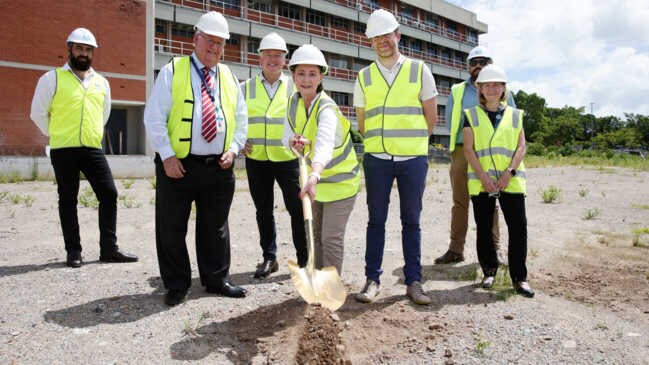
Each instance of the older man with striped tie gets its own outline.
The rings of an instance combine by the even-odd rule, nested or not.
[[[185,240],[192,202],[196,204],[196,253],[200,279],[207,292],[232,297],[245,297],[246,290],[230,283],[229,277],[230,253],[228,216],[234,192],[234,175],[232,169],[235,156],[245,146],[247,129],[247,108],[236,77],[226,65],[219,64],[229,32],[228,25],[222,14],[213,11],[202,15],[195,27],[193,55],[175,58],[161,69],[145,109],[144,119],[148,140],[156,151],[156,245],[161,276],[167,292],[165,302],[169,307],[183,302],[191,283],[191,268]]]

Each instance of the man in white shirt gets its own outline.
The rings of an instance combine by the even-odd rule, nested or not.
[[[428,139],[437,120],[436,99],[437,92],[434,79],[428,67],[423,62],[405,57],[399,53],[398,44],[400,39],[399,24],[391,13],[380,9],[373,12],[368,19],[366,34],[370,40],[378,60],[359,72],[354,92],[354,104],[356,108],[359,130],[364,136],[364,150],[363,166],[365,174],[369,218],[368,222],[365,261],[366,284],[356,298],[360,302],[372,302],[379,293],[381,269],[385,240],[385,224],[387,217],[390,193],[395,178],[398,184],[402,229],[402,245],[405,264],[403,269],[407,288],[406,294],[416,304],[431,304],[431,298],[424,294],[421,284],[421,241],[420,218],[425,181],[428,165]]]
[[[59,198],[59,214],[67,253],[66,266],[78,268],[82,265],[81,246],[77,210],[77,201],[81,171],[86,177],[99,201],[100,262],[133,262],[139,260],[136,256],[120,251],[116,243],[117,192],[111,171],[102,149],[104,126],[108,120],[111,108],[110,88],[107,80],[91,68],[94,51],[98,46],[94,36],[88,29],[78,28],[70,33],[66,42],[69,54],[67,63],[62,67],[48,72],[39,79],[33,98],[30,117],[45,136],[49,136],[50,156],[56,179]]]
[[[232,297],[245,297],[246,290],[229,282],[230,250],[228,216],[234,192],[235,177],[232,169],[235,156],[245,145],[247,125],[247,109],[237,79],[227,66],[220,64],[226,40],[229,36],[228,24],[222,14],[213,11],[203,15],[195,25],[194,53],[187,57],[177,57],[161,69],[145,109],[144,119],[148,140],[156,151],[156,244],[161,276],[167,291],[165,303],[171,307],[184,301],[191,282],[191,269],[185,239],[192,203],[196,204],[196,253],[201,282],[207,292]]]

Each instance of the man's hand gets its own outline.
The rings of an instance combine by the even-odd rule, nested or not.
[[[219,164],[222,169],[227,169],[233,166],[234,159],[236,156],[234,152],[230,150],[229,150],[224,153],[219,161]]]
[[[184,177],[185,170],[180,160],[175,156],[171,156],[163,161],[163,165],[165,172],[167,176],[174,179],[178,179]]]
[[[245,155],[248,156],[251,152],[252,154],[253,146],[253,145],[247,140],[243,149],[241,152]]]

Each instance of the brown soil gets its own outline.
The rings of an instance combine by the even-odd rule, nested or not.
[[[305,316],[306,323],[303,328],[299,343],[298,351],[295,358],[298,364],[313,365],[324,365],[345,364],[344,353],[345,347],[342,342],[342,336],[341,329],[338,323],[339,317],[333,314],[327,309],[318,305],[308,306]]]

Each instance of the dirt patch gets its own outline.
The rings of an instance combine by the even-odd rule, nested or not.
[[[298,364],[319,365],[346,364],[352,363],[344,357],[345,346],[342,341],[342,332],[339,323],[339,317],[335,314],[333,314],[327,309],[318,305],[308,306],[305,316],[306,322],[303,332],[299,340],[298,351],[295,358]]]

